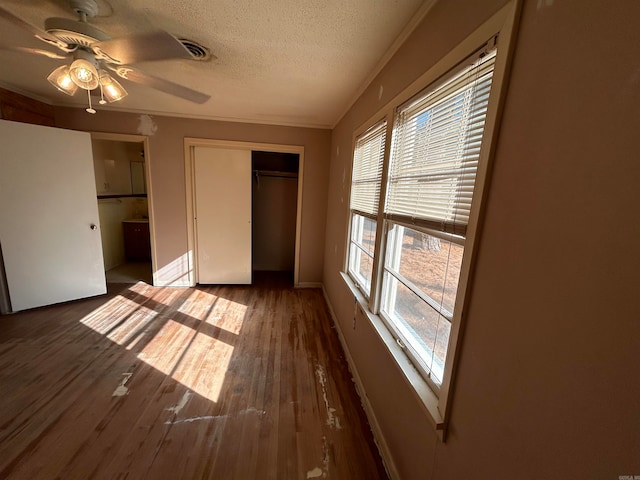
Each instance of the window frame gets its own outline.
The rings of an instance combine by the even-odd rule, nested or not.
[[[370,295],[366,298],[358,294],[348,274],[349,250],[351,234],[351,209],[348,216],[343,278],[354,293],[362,311],[369,320],[401,369],[407,382],[416,394],[442,440],[446,438],[446,428],[449,421],[452,387],[459,355],[461,334],[464,326],[465,312],[472,287],[473,267],[482,225],[481,220],[488,190],[492,160],[497,144],[497,133],[506,94],[507,80],[515,43],[517,25],[522,5],[522,0],[512,0],[497,12],[404,90],[390,101],[352,134],[351,165],[353,167],[353,156],[356,139],[383,118],[387,123],[387,129],[380,200],[376,222],[377,227]],[[412,362],[403,360],[409,357],[406,347],[381,314],[380,308],[388,221],[403,224],[391,219],[385,220],[383,205],[387,194],[388,173],[396,109],[430,86],[434,86],[457,68],[459,64],[479,50],[485,43],[495,37],[499,38],[492,83],[476,177],[476,183],[464,243],[464,250],[442,382],[439,387],[419,373]],[[430,234],[428,228],[404,224],[409,228]],[[446,240],[451,241],[448,233],[431,231]]]

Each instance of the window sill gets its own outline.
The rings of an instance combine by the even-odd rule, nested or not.
[[[420,405],[436,430],[443,434],[445,427],[445,421],[439,410],[439,400],[435,393],[431,388],[427,382],[413,365],[405,353],[379,316],[373,314],[368,310],[367,301],[350,277],[346,273],[341,272],[342,277],[352,292],[358,304],[360,315],[367,318],[382,341],[388,350],[396,364],[401,371],[405,380],[409,385],[414,393]]]

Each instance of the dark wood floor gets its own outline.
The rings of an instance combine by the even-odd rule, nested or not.
[[[284,279],[259,276],[253,286],[218,286],[191,288],[155,288],[145,284],[111,286],[113,291],[106,296],[0,317],[0,479],[309,479],[378,479],[386,476],[357,397],[320,289],[292,289]]]

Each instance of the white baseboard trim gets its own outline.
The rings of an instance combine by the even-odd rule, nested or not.
[[[336,330],[347,360],[348,366],[358,394],[371,428],[375,442],[377,446],[387,473],[391,480],[401,480],[384,436],[382,432],[372,407],[369,401],[363,384],[354,363],[344,337],[331,303],[329,300],[324,284],[321,284],[324,298]]]

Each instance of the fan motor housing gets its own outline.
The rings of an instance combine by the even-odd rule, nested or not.
[[[70,0],[69,2],[71,7],[75,12],[79,14],[83,14],[89,17],[94,17],[98,15],[99,11],[98,5],[95,0]]]

